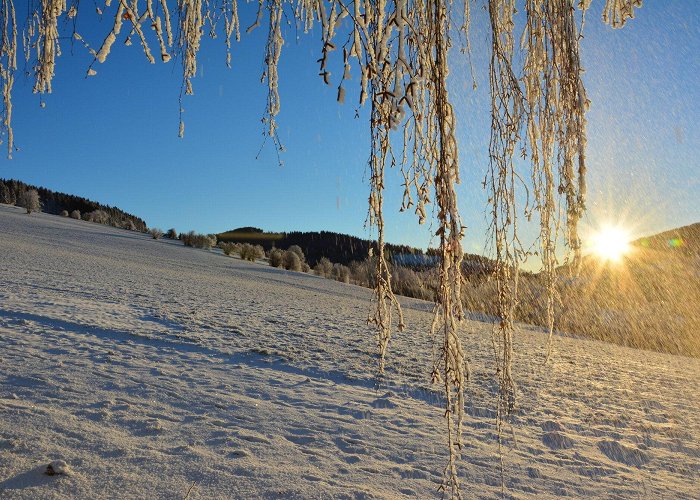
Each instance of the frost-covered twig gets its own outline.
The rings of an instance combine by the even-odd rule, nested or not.
[[[2,129],[7,135],[7,142],[8,158],[12,158],[14,143],[12,124],[12,102],[11,97],[14,80],[14,72],[17,67],[17,29],[16,18],[13,0],[2,0],[2,8],[0,11],[0,36],[2,37],[0,41],[0,79],[2,82],[3,102],[2,119]]]

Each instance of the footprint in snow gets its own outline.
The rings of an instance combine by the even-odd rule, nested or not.
[[[603,440],[598,443],[599,449],[611,460],[631,466],[638,467],[638,468],[650,461],[650,457],[646,453],[641,450],[624,445],[616,441]]]
[[[543,477],[543,476],[540,470],[536,468],[532,467],[527,467],[526,471],[529,477],[534,479],[538,479]]]
[[[243,448],[239,448],[229,452],[227,455],[228,457],[233,459],[244,458],[248,457],[251,455],[249,451]]]
[[[552,432],[547,432],[542,436],[542,440],[545,445],[554,450],[567,449],[573,447],[575,443],[573,439],[562,433],[557,431],[550,431]]]
[[[399,406],[390,399],[394,395],[391,393],[386,393],[386,394],[376,399],[370,403],[373,408],[378,409],[394,409]]]
[[[543,422],[541,426],[542,430],[546,432],[556,431],[560,432],[564,430],[562,425],[556,421],[548,420],[544,422]]]
[[[301,445],[308,445],[314,442],[315,438],[310,435],[288,435],[283,437],[294,444]]]
[[[342,460],[351,465],[359,462],[362,460],[360,456],[354,455],[348,455],[344,457],[342,457]]]
[[[316,476],[306,474],[308,475],[302,475],[301,478],[311,482],[319,482],[323,481],[323,478]]]
[[[336,446],[343,452],[348,454],[357,455],[362,455],[367,454],[367,451],[363,444],[360,440],[344,437],[339,437],[334,439]]]
[[[237,437],[243,440],[254,443],[269,444],[271,443],[269,439],[265,436],[256,432],[252,431],[239,431],[235,433]]]
[[[166,430],[161,421],[156,418],[145,420],[135,420],[130,423],[135,427],[134,431],[136,435],[144,436],[151,435],[156,435]]]
[[[17,439],[9,438],[11,439],[0,438],[0,450],[4,449],[6,450],[10,450],[19,448],[21,444],[21,442]]]

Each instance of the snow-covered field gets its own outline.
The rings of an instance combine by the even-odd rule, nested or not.
[[[392,342],[386,378],[376,387],[373,332],[365,323],[370,307],[368,289],[275,269],[127,231],[45,214],[24,215],[19,208],[0,205],[0,498],[184,498],[284,498],[428,498],[437,496],[446,454],[440,396],[428,383],[433,348],[428,332],[430,304],[402,299],[410,327]],[[504,450],[504,476],[507,497],[554,496],[636,498],[700,498],[700,360],[633,350],[591,341],[557,338],[555,364],[543,367],[544,336],[535,330],[520,329],[517,341],[520,408]],[[494,498],[501,496],[501,470],[497,443],[490,324],[472,321],[463,328],[473,368],[461,472],[465,497]],[[44,475],[47,463],[61,458],[72,470],[71,475]]]

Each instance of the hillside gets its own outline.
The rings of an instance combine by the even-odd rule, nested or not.
[[[700,222],[646,237],[640,238],[630,244],[641,251],[648,251],[652,250],[665,253],[680,254],[687,256],[700,256]]]
[[[77,210],[83,217],[92,212],[101,211],[106,215],[100,218],[100,222],[116,227],[122,227],[144,232],[148,229],[144,220],[134,215],[115,207],[108,206],[85,198],[60,192],[56,192],[40,186],[36,186],[12,179],[0,179],[0,203],[13,205],[21,192],[34,189],[38,192],[42,206],[41,210],[46,213],[57,215],[65,210],[69,213]]]
[[[391,342],[386,376],[379,385],[373,374],[375,341],[366,319],[371,292],[362,288],[225,257],[219,253],[186,248],[179,242],[43,214],[28,217],[15,207],[0,206],[0,437],[0,498],[184,498],[191,488],[189,498],[436,498],[445,462],[443,402],[430,377],[433,348],[429,332],[431,304],[402,298],[408,328]],[[503,440],[503,474],[506,497],[647,498],[696,499],[700,472],[699,360],[619,347],[599,342],[556,337],[554,360],[543,367],[544,337],[540,330],[517,326],[515,375],[519,386],[519,410]],[[462,330],[471,368],[460,475],[466,497],[502,499],[495,411],[496,391],[490,323],[467,321]],[[63,459],[73,471],[69,476],[45,476],[47,462]]]

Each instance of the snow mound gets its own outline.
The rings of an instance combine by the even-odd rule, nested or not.
[[[66,462],[62,460],[54,460],[47,465],[44,473],[49,476],[62,475],[69,476],[73,474],[72,470]]]

